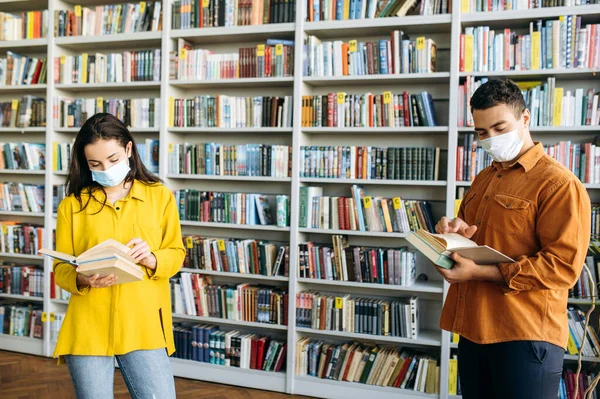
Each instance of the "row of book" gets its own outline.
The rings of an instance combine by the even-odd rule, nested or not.
[[[50,272],[50,298],[53,299],[66,300],[66,301],[70,300],[71,294],[71,293],[61,288],[55,283],[55,279],[54,272]]]
[[[482,72],[493,71],[555,69],[589,68],[598,68],[600,64],[600,24],[591,24],[583,25],[579,15],[562,16],[557,20],[538,20],[530,22],[529,34],[521,34],[509,28],[502,30],[493,30],[488,26],[466,27],[460,38],[460,55],[459,66],[461,72]]]
[[[461,13],[490,12],[516,10],[524,10],[540,8],[557,7],[571,7],[595,4],[600,4],[599,0],[502,0],[492,0],[491,2],[480,0],[468,0],[462,2],[461,9]]]
[[[267,242],[263,240],[249,239],[225,239],[194,236],[184,236],[183,239],[186,250],[186,256],[183,267],[193,269],[268,276],[289,276],[289,246]]]
[[[31,11],[11,13],[0,12],[0,41],[31,39],[37,39],[47,37],[48,21],[48,13],[47,9],[42,11]]]
[[[229,145],[217,143],[205,143],[191,144],[186,143],[173,145],[169,155],[169,173],[176,174],[192,174],[222,176],[260,176],[282,178],[291,176],[291,167],[292,147],[284,145],[252,144],[236,144]]]
[[[285,341],[274,339],[270,337],[233,330],[221,330],[218,326],[202,324],[191,325],[175,324],[173,328],[176,350],[173,357],[229,367],[277,372],[285,369],[285,362],[287,350]]]
[[[46,99],[29,95],[25,95],[20,99],[13,99],[9,101],[0,102],[0,127],[16,127],[20,128],[37,127],[42,127],[46,126]]]
[[[449,380],[448,391],[448,395],[462,395],[462,391],[460,381],[460,377],[458,367],[458,359],[457,355],[453,355],[449,360],[448,375]]]
[[[397,127],[410,126],[438,126],[437,119],[432,97],[428,92],[424,91],[418,94],[410,94],[406,92],[395,94],[389,91],[379,94],[350,94],[343,92],[312,96],[302,96],[302,127]]]
[[[302,291],[296,294],[296,326],[321,330],[340,331],[353,333],[399,337],[417,339],[419,332],[419,302],[418,297],[414,296],[409,299],[398,299],[394,300],[358,297],[353,297],[348,294],[337,296],[311,291]]]
[[[30,184],[11,182],[0,182],[0,211],[12,211],[19,212],[40,213],[44,212],[44,186]]]
[[[50,339],[53,343],[57,342],[59,333],[61,328],[65,317],[65,313],[63,312],[53,312],[54,316],[54,318],[50,317],[50,324],[49,331]]]
[[[392,285],[407,286],[414,284],[416,277],[416,253],[405,248],[394,249],[390,248],[373,248],[361,246],[348,247],[344,236],[332,236],[333,246],[331,247],[312,243],[300,244],[298,248],[298,276],[302,278]]]
[[[0,84],[4,86],[16,86],[42,84],[46,84],[47,72],[47,58],[27,57],[7,50],[6,57],[0,57]]]
[[[170,52],[170,70],[169,79],[190,80],[197,81],[244,78],[283,77],[292,77],[294,70],[294,42],[289,40],[268,39],[265,44],[260,44],[255,47],[249,47],[239,48],[237,52],[219,54],[207,49],[194,49],[192,45],[183,39],[178,39],[178,52]]]
[[[65,184],[62,184],[58,185],[54,185],[52,186],[53,190],[53,205],[52,203],[53,209],[53,213],[56,214],[58,210],[58,207],[60,203],[65,198],[66,194],[66,186]],[[55,230],[53,230],[53,242],[55,248]]]
[[[79,5],[75,5],[73,10],[54,10],[54,37],[75,36],[94,36],[151,31],[154,32],[162,30],[162,3],[158,1],[141,1],[118,4],[102,5],[91,7],[83,7]]]
[[[445,14],[451,12],[451,1],[433,0],[387,0],[383,1],[375,0],[314,0],[308,3],[306,18],[307,21],[322,21],[362,19],[392,17],[401,17],[407,15],[430,15]]]
[[[172,2],[171,23],[172,29],[186,29],[210,27],[226,27],[256,25],[279,23],[295,22],[296,8],[296,0],[178,0]]]
[[[365,42],[354,39],[347,42],[341,40],[327,41],[321,41],[318,37],[311,35],[307,36],[304,41],[306,57],[303,63],[303,76],[323,77],[340,76],[380,75],[408,73],[431,73],[437,71],[437,45],[432,38],[421,37],[411,40],[403,31],[395,30],[391,32],[391,38]]]
[[[189,99],[181,99],[169,98],[169,127],[205,127],[210,128],[217,127],[222,128],[275,127],[292,127],[293,96],[272,97],[262,96],[237,96],[217,95],[215,96],[199,96]]]
[[[3,151],[0,151],[0,170],[8,169],[13,170],[45,170],[45,158],[46,156],[44,143],[32,143],[22,142],[18,143],[12,142],[0,142],[0,147]]]
[[[456,161],[456,181],[473,181],[478,173],[492,164],[493,160],[489,154],[480,147],[478,147],[478,141],[474,133],[463,134],[462,140],[464,144],[457,146]]]
[[[424,353],[408,349],[399,349],[357,342],[334,344],[330,344],[314,338],[301,338],[296,345],[296,375],[306,375],[324,379],[361,383],[369,385],[398,388],[431,394],[439,394],[440,374],[440,368],[436,359]]]
[[[0,333],[20,337],[26,337],[39,339],[43,339],[42,309],[28,305],[22,305],[18,304],[14,305],[4,304],[0,304]]]
[[[43,271],[32,266],[0,265],[0,293],[16,295],[21,295],[31,297],[43,297],[44,285]]]
[[[584,267],[582,272],[574,286],[569,289],[569,298],[586,299],[592,299],[592,284],[589,279],[587,271]],[[595,261],[594,256],[587,256],[585,262],[585,263],[590,271],[593,281],[597,282],[600,275],[600,262]],[[600,222],[598,215],[600,208],[596,203],[592,207],[592,238],[596,237],[596,232],[600,227]],[[595,295],[596,299],[600,304],[600,290],[595,286]]]
[[[171,278],[171,288],[174,313],[193,316],[210,317],[232,320],[282,325],[287,325],[287,314],[288,294],[286,289],[267,287],[253,286],[245,283],[234,286],[212,284],[209,276],[202,276],[196,273],[180,273],[179,278]]]
[[[583,183],[592,184],[596,184],[600,183],[600,146],[595,145],[596,141],[594,138],[594,143],[589,142],[580,144],[569,141],[562,141],[553,145],[544,145],[545,152],[572,171]]]
[[[351,190],[352,197],[333,197],[323,196],[322,187],[300,186],[299,226],[312,228],[377,232],[396,232],[407,234],[420,228],[430,231],[434,230],[433,218],[429,201],[403,200],[399,197],[387,198],[367,196],[362,186],[352,185]]]
[[[584,392],[593,385],[593,381],[596,379],[597,373],[594,371],[586,370],[588,371],[582,370],[578,379],[578,396],[576,397],[574,393],[575,389],[575,385],[576,371],[567,368],[562,374],[559,389],[559,399],[583,399]],[[591,392],[591,398],[598,399],[598,389],[594,388]]]
[[[15,221],[0,221],[0,252],[14,254],[38,255],[38,249],[43,247],[42,242],[44,228],[37,225],[30,225]]]
[[[595,357],[600,356],[600,342],[592,324],[588,325],[587,333],[585,339],[586,343],[583,345],[584,338],[585,314],[582,310],[576,307],[569,306],[567,310],[569,329],[569,335],[567,345],[567,353],[571,355],[577,355],[583,346],[582,356]]]
[[[97,98],[80,98],[62,97],[56,96],[53,101],[53,112],[54,128],[60,128],[81,127],[89,117],[97,113],[103,112],[111,114],[123,122],[127,127],[134,128],[159,128],[161,115],[160,108],[160,98],[137,98],[133,99],[111,98],[95,97]]]
[[[392,147],[386,148],[350,146],[302,146],[300,150],[300,178],[340,178],[374,180],[438,180],[439,175],[441,152],[440,148],[412,147]]]
[[[161,78],[161,49],[153,50],[125,51],[121,53],[110,53],[106,54],[98,53],[92,54],[84,53],[77,55],[55,57],[54,62],[55,69],[54,82],[58,84],[117,83],[122,83],[144,81],[150,81],[159,82]]]

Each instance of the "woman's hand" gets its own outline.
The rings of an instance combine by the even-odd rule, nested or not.
[[[109,287],[116,284],[118,277],[111,274],[107,276],[101,277],[97,274],[89,277],[79,273],[77,276],[77,284],[78,288],[88,287],[95,288],[102,288]]]
[[[156,270],[157,261],[155,256],[150,250],[149,245],[145,241],[140,238],[133,238],[125,245],[129,246],[134,245],[131,249],[128,254],[138,263],[152,270]]]

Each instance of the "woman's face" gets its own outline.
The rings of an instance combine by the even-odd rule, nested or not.
[[[90,170],[104,171],[121,161],[128,159],[131,155],[132,142],[129,142],[124,149],[117,140],[111,139],[101,139],[84,147],[85,156]]]

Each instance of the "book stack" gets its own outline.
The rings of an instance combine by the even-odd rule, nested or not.
[[[451,12],[451,2],[438,0],[387,0],[383,1],[373,0],[314,0],[308,4],[306,21],[318,21],[347,20],[373,18],[396,17],[401,17],[407,15],[430,15],[443,14]]]
[[[186,143],[173,146],[173,151],[169,153],[169,173],[178,174],[191,174],[225,176],[260,176],[281,178],[291,176],[291,158],[292,148],[284,145],[252,144],[228,145],[216,143],[207,143],[191,144]]]
[[[79,55],[54,57],[55,68],[55,84],[87,84],[122,83],[144,81],[160,82],[161,60],[161,53],[159,48],[154,50],[126,51],[122,53],[110,53],[106,54],[98,53],[93,54],[83,53]]]
[[[509,28],[497,31],[492,29],[488,26],[466,27],[460,38],[460,63],[459,67],[461,72],[476,72],[520,70],[589,68],[600,68],[600,24],[582,24],[580,15],[561,16],[558,20],[538,20],[530,22],[529,34],[521,34]]]
[[[160,98],[139,98],[133,99],[111,98],[95,97],[97,98],[80,98],[62,97],[56,96],[53,101],[53,115],[55,128],[62,128],[81,127],[89,117],[97,113],[104,112],[109,113],[121,120],[127,127],[134,128],[154,128],[158,129],[160,125]]]
[[[257,127],[292,127],[292,96],[272,97],[257,96],[253,97],[241,97],[222,95],[215,96],[197,96],[191,99],[179,99],[169,98],[169,127],[241,128]]]
[[[172,29],[184,29],[214,27],[229,27],[294,22],[296,13],[296,0],[214,0],[210,1],[202,0],[174,0],[172,4],[171,21]]]
[[[207,276],[201,276],[196,273],[180,273],[180,277],[171,279],[171,286],[173,309],[174,314],[183,314],[193,316],[210,317],[249,322],[283,325],[287,325],[287,314],[288,294],[286,289],[253,286],[248,284],[241,284],[234,286],[211,284],[211,279]]]
[[[300,152],[300,177],[363,179],[368,180],[438,180],[439,175],[441,148],[395,147],[388,148],[349,146],[302,146]]]
[[[571,355],[578,355],[579,352],[583,345],[583,336],[585,324],[585,313],[577,307],[569,306],[567,312],[569,327],[569,336],[567,346],[567,353]],[[583,356],[592,357],[596,357],[600,356],[600,342],[592,324],[589,324],[585,339],[586,341],[582,354]]]
[[[311,291],[300,291],[296,297],[296,326],[321,330],[340,331],[354,333],[417,339],[419,335],[419,317],[418,313],[419,305],[418,297],[394,300],[358,297],[353,297],[348,294],[341,296],[329,295]]]
[[[266,44],[259,44],[254,47],[240,48],[237,52],[229,53],[218,53],[205,49],[194,49],[193,45],[183,39],[178,39],[178,51],[170,52],[170,80],[188,80],[199,81],[244,78],[293,77],[294,55],[294,40],[267,39]]]
[[[370,93],[362,94],[350,94],[341,92],[315,96],[302,96],[302,127],[390,127],[419,126],[437,126],[437,119],[432,97],[429,93],[424,91],[419,94],[410,94],[406,92],[394,94],[390,90],[376,96]]]
[[[0,293],[19,295],[30,297],[43,297],[44,287],[44,279],[43,270],[38,269],[34,266],[0,265]]]
[[[283,195],[279,196],[247,193],[202,192],[194,189],[185,189],[175,191],[175,196],[179,205],[180,220],[249,225],[274,225],[277,220],[277,215],[280,211],[289,216],[289,204],[284,209],[280,209],[280,201],[284,200]],[[270,206],[277,203],[277,208]]]
[[[31,39],[37,39],[47,37],[48,21],[48,13],[47,9],[42,11],[30,11],[15,13],[10,13],[0,12],[0,41]]]
[[[560,399],[577,399],[582,398],[584,393],[593,383],[598,373],[594,371],[589,371],[582,370],[579,376],[578,387],[578,396],[574,396],[575,386],[576,370],[566,369],[563,373],[561,377],[559,396]],[[598,389],[594,388],[590,397],[597,398],[598,394]]]
[[[296,375],[306,375],[329,380],[353,382],[376,386],[400,388],[424,393],[435,394],[439,393],[439,380],[440,368],[436,359],[426,354],[407,349],[398,349],[357,342],[338,344],[331,344],[311,338],[301,338],[296,345]]]
[[[150,31],[154,32],[162,30],[162,3],[158,1],[140,1],[142,2],[102,5],[89,8],[75,5],[73,10],[54,10],[54,37],[73,36],[96,36]]]
[[[250,239],[239,240],[235,239],[228,239],[210,238],[195,236],[184,236],[183,238],[186,249],[186,256],[183,267],[193,269],[219,271],[233,273],[248,274],[268,276],[289,276],[289,246]]]
[[[1,233],[0,238],[0,252],[5,253],[15,254],[38,255],[38,249],[42,247],[42,240],[44,228],[36,225],[30,225],[15,221],[0,221],[0,229]]]
[[[44,212],[44,186],[20,183],[13,182],[7,183],[3,181],[0,185],[0,211],[7,211],[23,212],[36,213],[40,213]]]
[[[429,202],[408,200],[404,202],[400,197],[388,198],[366,196],[363,186],[353,185],[351,189],[352,197],[334,197],[322,196],[322,188],[305,186],[300,187],[299,226],[308,228],[380,232],[397,232],[405,234],[420,228],[430,231],[434,231],[434,225]]]
[[[174,325],[173,329],[176,346],[176,350],[173,357],[229,367],[277,372],[285,370],[286,346],[285,341],[255,334],[245,333],[235,330],[220,330],[219,326],[198,324],[193,326],[181,325]]]
[[[21,142],[17,143],[13,142],[0,142],[1,151],[0,152],[0,169],[25,170],[45,170],[45,160],[46,156],[45,149],[45,144],[41,143],[31,143]]]
[[[405,247],[397,249],[379,248],[372,248],[360,246],[348,247],[343,236],[333,236],[333,247],[324,246],[312,243],[299,244],[298,251],[298,277],[303,278],[340,281],[407,286],[414,284],[416,277],[416,253]]]
[[[5,86],[16,86],[42,84],[46,84],[47,72],[47,58],[30,57],[18,54],[11,51],[6,51],[6,58],[0,56],[0,85]]]
[[[545,0],[523,1],[515,0],[501,1],[495,0],[491,2],[484,2],[472,0],[463,1],[461,5],[461,13],[486,12],[518,10],[524,10],[554,7],[567,7],[584,6],[590,4],[598,4],[597,0]]]
[[[0,102],[0,126],[13,128],[46,127],[46,99],[27,95],[20,99],[13,99],[9,101]]]
[[[422,36],[412,40],[402,31],[396,30],[391,32],[390,39],[382,39],[372,42],[364,42],[356,40],[351,40],[347,42],[341,40],[327,41],[321,41],[318,37],[310,35],[305,38],[306,58],[303,64],[303,76],[323,77],[336,76],[379,75],[410,73],[431,73],[437,71],[437,45],[433,39]]]
[[[0,304],[0,333],[20,337],[26,337],[39,339],[43,338],[42,309],[28,305],[6,305]]]
[[[484,169],[492,164],[493,160],[490,155],[478,146],[478,142],[475,134],[471,133],[463,135],[463,145],[457,146],[456,165],[456,181],[473,181],[476,175]]]

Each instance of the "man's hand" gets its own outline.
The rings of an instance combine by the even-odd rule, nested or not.
[[[465,237],[470,239],[475,233],[477,229],[476,225],[469,226],[468,224],[459,218],[450,219],[446,217],[442,217],[442,219],[436,224],[435,228],[436,232],[440,234],[449,233],[457,233]]]
[[[504,285],[506,285],[504,278],[497,265],[481,265],[477,264],[471,260],[463,257],[458,254],[453,252],[451,257],[455,262],[454,268],[450,269],[441,268],[436,266],[439,272],[447,282],[451,284],[477,280],[492,282]]]
[[[115,284],[118,278],[118,277],[111,274],[107,276],[101,277],[97,274],[89,277],[82,274],[77,274],[77,284],[78,288],[88,287],[95,288],[102,288],[109,287]]]

